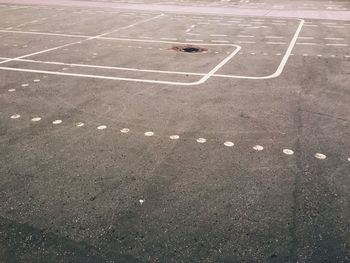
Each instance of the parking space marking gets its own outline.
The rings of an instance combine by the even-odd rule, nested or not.
[[[145,79],[115,77],[100,75],[83,74],[75,73],[62,72],[52,71],[40,70],[20,68],[0,67],[0,69],[11,71],[23,72],[27,72],[47,74],[56,75],[67,76],[80,77],[91,78],[111,80],[122,80],[136,82],[150,83],[165,84],[172,85],[187,86],[198,85],[203,83],[207,81],[211,77],[230,60],[240,51],[241,47],[237,45],[231,44],[227,44],[227,46],[235,47],[235,50],[224,59],[209,72],[203,75],[198,81],[190,82],[185,82],[165,81]],[[205,45],[225,45],[223,44],[202,44]],[[155,42],[163,42],[161,41],[152,41]],[[136,72],[140,70],[134,69]],[[11,61],[16,60],[15,58]]]
[[[206,74],[198,81],[186,83],[180,82],[139,79],[106,76],[63,72],[59,72],[40,70],[19,68],[1,67],[0,69],[7,70],[28,72],[49,74],[67,76],[83,77],[104,79],[117,80],[124,80],[137,82],[156,83],[160,83],[174,85],[197,85],[205,82],[208,78],[212,77],[236,78],[249,79],[266,79],[278,77],[281,74],[295,44],[305,21],[301,19],[298,19],[299,25],[276,71],[272,74],[267,76],[259,77],[250,76],[230,75],[216,74],[217,70],[229,61],[242,47],[235,45],[230,45],[236,47],[236,50],[233,52],[216,67],[210,72]],[[145,20],[137,22],[131,25],[124,27],[96,36],[77,36],[85,39],[57,47],[29,54],[15,58],[10,58],[0,62],[2,64],[12,61],[19,61],[28,57],[73,45],[75,44],[84,42],[91,39],[108,39],[115,40],[148,42],[163,43],[172,43],[169,41],[162,41],[142,39],[123,39],[111,37],[107,37],[106,35],[152,20],[164,15],[162,14]],[[189,42],[201,42],[204,40],[194,39],[185,39]],[[252,44],[257,42],[251,41],[237,41],[240,43]],[[268,44],[287,44],[284,42],[265,42]],[[226,40],[212,40],[213,42],[226,43]],[[165,71],[147,70],[150,72],[165,73]],[[133,70],[137,71],[139,69],[118,68],[122,70]],[[89,67],[93,67],[93,65],[86,65]],[[46,34],[38,32],[38,34]],[[18,31],[11,31],[15,33]],[[49,35],[52,33],[46,33]],[[113,68],[117,70],[117,67]],[[169,72],[170,74],[174,72]]]
[[[338,43],[340,44],[335,43],[331,44],[333,43],[325,44],[328,46],[339,46],[344,47],[349,45],[347,44],[342,44]]]
[[[270,75],[259,77],[248,76],[232,75],[214,75],[217,76],[228,78],[232,78],[249,79],[261,80],[266,79],[270,79],[275,78],[281,75],[286,64],[296,43],[303,26],[305,22],[303,19],[299,19],[299,25],[287,49],[276,71]]]
[[[161,14],[156,16],[140,21],[136,22],[130,25],[118,28],[108,32],[95,36],[89,37],[86,39],[62,45],[32,53],[21,56],[11,59],[3,61],[0,61],[0,64],[2,64],[13,61],[17,59],[27,58],[28,57],[53,51],[56,50],[66,47],[71,46],[85,42],[91,40],[108,35],[109,34],[117,32],[121,30],[130,28],[156,19],[160,17],[164,16],[164,14]]]

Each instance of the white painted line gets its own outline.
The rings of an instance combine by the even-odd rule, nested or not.
[[[211,42],[216,43],[229,43],[229,41],[223,40],[211,40]]]
[[[250,35],[237,35],[237,37],[244,38],[253,38],[256,36]]]
[[[164,16],[164,14],[161,14],[145,20],[139,21],[130,25],[122,27],[119,28],[102,34],[78,41],[62,45],[32,53],[24,55],[11,59],[3,61],[0,61],[0,64],[2,64],[18,59],[26,58],[32,56],[45,53],[56,50],[66,47],[78,44],[101,37],[102,37],[115,32],[133,27],[137,25],[151,21],[160,17]]]
[[[302,39],[308,39],[306,40],[314,39],[314,37],[303,37],[301,36],[297,38]]]
[[[181,72],[177,71],[172,71],[152,70],[133,68],[126,68],[120,67],[104,66],[85,64],[75,64],[59,62],[47,61],[34,60],[26,59],[16,59],[16,61],[28,62],[33,63],[45,64],[58,65],[63,65],[73,67],[80,67],[104,69],[110,69],[126,71],[134,71],[145,72],[154,73],[169,74],[190,75],[201,76],[206,75],[203,73]],[[131,46],[130,46],[128,47],[133,47]],[[0,59],[2,58],[1,56]]]
[[[199,81],[187,83],[163,81],[140,79],[124,78],[94,75],[80,74],[59,72],[55,72],[39,70],[25,69],[18,68],[0,67],[0,69],[12,71],[25,72],[42,73],[46,74],[59,75],[79,77],[94,78],[98,79],[121,80],[137,82],[152,83],[187,86],[192,85],[198,85],[203,83],[212,76],[219,77],[230,78],[253,79],[269,79],[278,77],[282,72],[294,47],[301,30],[304,25],[305,21],[299,18],[299,25],[276,71],[272,74],[267,76],[259,77],[249,76],[233,75],[229,75],[215,74],[217,70],[218,70],[225,64],[235,55],[238,53],[241,47],[235,45],[231,45],[238,48],[233,52],[216,67],[202,78]],[[149,40],[148,42],[169,43],[167,42],[157,41],[153,41]],[[131,39],[131,41],[141,41],[143,40]],[[116,38],[113,39],[117,40]]]
[[[271,23],[272,25],[285,26],[288,24],[282,23]]]
[[[227,35],[221,34],[212,34],[209,36],[216,37],[227,37]]]
[[[337,43],[332,44],[329,43],[325,45],[328,46],[342,46],[340,47],[348,46],[348,44],[335,44]]]
[[[283,45],[287,43],[285,42],[266,42],[266,44],[271,45]]]
[[[326,40],[344,40],[344,38],[337,38],[334,37],[330,38],[323,38]]]
[[[343,26],[326,26],[329,28],[346,28]]]
[[[200,36],[200,34],[198,33],[186,33],[187,35],[192,36]]]
[[[43,35],[52,36],[60,36],[64,37],[81,38],[88,38],[93,36],[81,35],[63,34],[52,33],[48,32],[38,32],[22,31],[0,30],[0,32],[4,33],[8,33],[25,34]]]
[[[228,45],[237,48],[228,56],[224,59],[208,73],[203,75],[199,74],[203,77],[199,80],[194,82],[183,82],[163,81],[155,80],[141,79],[127,78],[117,77],[113,77],[101,75],[97,75],[83,74],[63,72],[58,72],[42,70],[20,68],[0,67],[0,69],[11,71],[26,72],[39,73],[55,75],[67,76],[80,77],[100,79],[113,80],[120,80],[136,82],[149,83],[166,84],[173,85],[188,86],[197,85],[201,84],[205,82],[211,77],[222,67],[240,51],[241,47],[236,45]],[[227,46],[227,44],[202,44],[205,45],[223,45]],[[160,42],[158,41],[151,41],[154,42]],[[16,58],[11,60],[17,60]]]
[[[185,39],[185,41],[192,42],[203,42],[203,40],[199,39]]]
[[[189,33],[194,27],[195,29],[196,25],[192,25],[184,32]]]
[[[181,137],[178,135],[172,135],[168,137],[172,140],[177,140]]]
[[[178,39],[174,38],[159,38],[162,40],[172,41],[176,41]]]
[[[233,78],[244,79],[257,79],[259,80],[276,78],[276,77],[280,76],[290,56],[295,45],[299,35],[305,22],[303,19],[299,19],[299,25],[287,49],[277,69],[273,74],[261,77],[248,76],[234,75],[225,75],[217,74],[213,76],[218,77]]]
[[[107,126],[105,125],[101,125],[96,128],[99,130],[103,130],[107,128]]]
[[[296,45],[319,45],[317,43],[307,42],[297,42]]]
[[[238,41],[238,43],[243,44],[254,44],[257,42],[253,41]]]
[[[279,39],[285,38],[282,36],[265,36],[265,38]]]

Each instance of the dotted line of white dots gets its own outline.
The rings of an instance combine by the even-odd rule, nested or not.
[[[314,156],[316,158],[322,160],[326,159],[328,157],[324,154],[320,153],[315,153]],[[264,147],[261,145],[256,145],[252,147],[252,149],[258,152],[263,151]],[[286,155],[294,155],[294,151],[286,148],[282,152]],[[197,143],[202,144],[206,143],[208,139],[200,137],[202,138],[196,138]],[[145,131],[144,136],[148,137],[152,137],[156,134],[152,131]],[[227,147],[233,147],[235,144],[231,141],[226,141],[222,144]],[[174,134],[169,136],[169,139],[173,140],[177,140],[181,138],[180,137],[179,135]],[[96,126],[97,130],[104,130],[108,128],[107,125],[98,125],[100,126]],[[59,119],[56,120],[52,121],[53,126],[54,125],[58,125],[63,123],[63,121]],[[41,117],[36,116],[31,119],[32,122],[37,122],[41,121]],[[130,128],[124,128],[120,130],[120,132],[125,134],[130,132]],[[18,114],[14,114],[9,118],[14,119],[18,119],[22,116]],[[76,127],[83,127],[85,124],[82,122],[78,122],[77,124],[76,122]],[[350,156],[347,160],[350,162]]]

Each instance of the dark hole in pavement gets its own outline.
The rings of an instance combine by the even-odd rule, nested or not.
[[[196,46],[193,46],[187,45],[185,46],[173,46],[171,49],[176,51],[190,53],[194,53],[207,52],[208,50],[208,49]]]

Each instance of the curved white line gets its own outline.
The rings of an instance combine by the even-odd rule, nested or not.
[[[257,80],[270,79],[275,78],[281,75],[286,64],[293,49],[295,45],[299,35],[305,22],[303,19],[298,19],[300,22],[298,27],[290,43],[288,48],[279,65],[277,69],[273,74],[266,76],[259,77],[249,76],[229,75],[215,74],[212,76],[216,77],[231,78],[250,79],[259,79]]]

